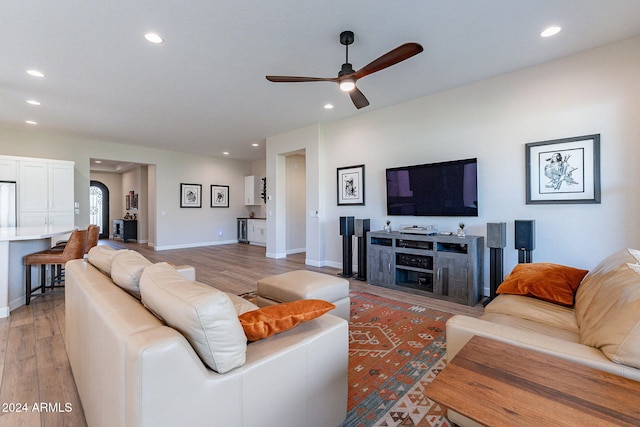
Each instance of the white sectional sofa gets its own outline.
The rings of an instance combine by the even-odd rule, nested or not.
[[[236,311],[225,319],[215,319],[212,327],[218,339],[213,344],[213,360],[221,374],[205,364],[195,342],[161,320],[144,305],[145,293],[155,311],[163,301],[170,314],[188,322],[197,322],[197,317],[210,314],[188,299],[204,291],[207,286],[193,281],[193,269],[152,264],[133,251],[124,254],[98,247],[88,259],[69,262],[66,267],[65,318],[65,338],[69,359],[86,418],[89,426],[182,426],[266,427],[337,426],[345,419],[347,403],[348,323],[341,318],[326,314],[271,337],[247,344],[246,339],[238,338],[237,315],[257,307],[238,297],[217,293],[210,298],[206,310],[217,304]],[[229,345],[221,345],[220,331],[229,334]],[[166,295],[166,289],[178,290],[178,294]],[[138,286],[142,287],[142,303],[137,294]],[[170,271],[182,271],[187,278]],[[162,284],[165,276],[170,285]]]

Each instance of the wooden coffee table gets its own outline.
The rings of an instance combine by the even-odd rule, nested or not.
[[[524,349],[475,335],[426,389],[425,394],[431,399],[443,406],[487,426],[607,426],[620,425],[640,426],[640,383],[632,380],[533,351]]]

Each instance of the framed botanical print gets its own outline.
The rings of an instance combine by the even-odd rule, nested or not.
[[[201,208],[201,194],[202,184],[194,184],[180,183],[180,208]]]
[[[337,168],[337,202],[338,206],[345,205],[365,205],[365,194],[364,165]]]
[[[229,208],[229,185],[211,185],[211,208]]]
[[[530,143],[526,144],[525,160],[526,164],[526,204],[533,204],[600,203],[600,134]]]

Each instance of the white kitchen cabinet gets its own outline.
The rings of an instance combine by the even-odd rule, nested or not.
[[[0,181],[17,181],[17,160],[9,158],[4,158],[0,157]]]
[[[245,205],[260,205],[262,201],[261,202],[262,181],[261,177],[257,176],[245,176]]]
[[[266,245],[267,240],[266,237],[266,221],[263,219],[249,219],[247,222],[247,239],[250,244],[262,245]]]
[[[34,160],[18,160],[18,199],[19,225],[23,226],[36,225],[66,225],[74,223],[74,162],[32,159]]]

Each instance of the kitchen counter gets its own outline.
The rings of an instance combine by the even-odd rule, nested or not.
[[[15,227],[0,227],[0,318],[8,317],[11,310],[24,304],[24,275],[25,269],[23,263],[24,256],[39,251],[50,248],[52,237],[69,234],[78,228],[73,225],[61,226],[46,226]]]

